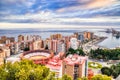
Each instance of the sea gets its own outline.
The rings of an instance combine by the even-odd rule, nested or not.
[[[106,29],[101,28],[97,29],[99,28],[93,29],[90,28],[89,30],[88,28],[86,29],[84,28],[80,29],[76,28],[78,29],[47,29],[33,28],[27,28],[23,29],[25,28],[22,28],[18,29],[0,29],[0,36],[15,37],[16,42],[17,40],[18,35],[21,35],[19,34],[24,35],[40,35],[44,41],[45,39],[50,37],[50,35],[58,33],[63,35],[64,36],[68,36],[74,34],[75,32],[79,32],[88,31],[92,32],[96,35],[99,36],[103,36],[108,38],[103,41],[97,44],[97,45],[102,46],[108,48],[113,48],[120,47],[120,38],[116,38],[116,37],[111,34],[113,33],[106,33]],[[116,28],[115,30],[120,31],[120,28]]]

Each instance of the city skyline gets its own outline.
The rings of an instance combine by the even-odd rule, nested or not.
[[[13,25],[9,28],[13,27],[14,28],[21,28],[28,27],[28,29],[30,25],[33,24],[31,27],[36,27],[36,25],[40,27],[38,28],[41,28],[43,24],[48,28],[51,28],[51,26],[49,27],[49,24],[54,25],[53,29],[57,25],[61,25],[61,27],[62,28],[64,28],[62,25],[72,25],[74,29],[74,26],[78,27],[81,26],[98,26],[96,27],[103,26],[110,26],[110,28],[115,26],[119,28],[120,26],[120,5],[120,0],[50,0],[52,1],[44,0],[19,0],[21,1],[13,0],[4,0],[0,2],[1,7],[0,10],[0,24],[1,28],[9,27],[8,24]],[[16,24],[21,26],[15,26]],[[26,26],[23,25],[25,24]]]

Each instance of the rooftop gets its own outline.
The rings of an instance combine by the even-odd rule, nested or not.
[[[87,60],[87,57],[80,56],[76,54],[72,55],[67,55],[69,56],[65,58],[64,61],[68,63],[67,64],[73,65],[76,64],[82,64],[86,61],[84,60]]]
[[[56,56],[54,57],[48,61],[48,63],[46,65],[47,67],[53,70],[60,70],[60,69],[62,62],[62,61],[59,56]]]

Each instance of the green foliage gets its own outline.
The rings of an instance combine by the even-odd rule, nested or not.
[[[6,63],[5,65],[7,65],[3,67],[3,66],[4,65],[0,66],[0,80],[42,80],[46,78],[49,74],[49,69],[44,66],[34,64],[32,61],[24,60],[20,62],[15,62],[14,64],[10,63]]]
[[[55,74],[54,72],[50,72],[49,68],[44,67],[46,66],[34,64],[33,61],[27,60],[23,60],[20,62],[16,62],[13,64],[11,63],[7,63],[0,66],[0,80],[72,80],[71,77],[70,77],[66,75],[65,75],[61,78],[55,78]]]
[[[55,73],[54,72],[50,72],[50,73],[45,80],[56,80],[55,75]]]
[[[85,56],[85,54],[82,48],[79,48],[75,50],[73,48],[69,48],[67,53],[66,56],[70,54],[77,54],[83,56]]]
[[[88,65],[88,67],[97,69],[102,68],[102,65],[96,62],[89,62]]]
[[[111,77],[105,76],[107,75],[102,75],[98,74],[98,75],[93,76],[91,80],[112,80]]]
[[[49,49],[47,44],[45,47],[45,50],[48,50]]]
[[[108,75],[109,76],[113,76],[113,78],[115,78],[119,76],[120,74],[120,62],[119,64],[113,65],[109,68],[107,67],[103,67],[101,70],[102,74]]]
[[[113,71],[112,69],[107,67],[103,67],[101,70],[102,74],[106,75],[111,76]]]
[[[60,80],[71,80],[73,79],[69,76],[68,75],[64,75]]]
[[[93,50],[91,48],[91,50],[89,54],[90,57],[94,59],[98,59],[109,60],[119,60],[120,58],[120,48],[114,49],[101,49],[97,48],[99,49]]]
[[[29,51],[30,50],[29,47],[25,47],[24,50],[25,51]]]
[[[83,78],[79,78],[76,80],[88,80],[88,78],[86,77],[81,77]]]
[[[99,74],[94,76],[93,76],[91,80],[112,80],[111,77],[104,75]],[[88,78],[84,77],[80,78],[76,79],[78,80],[88,80]]]

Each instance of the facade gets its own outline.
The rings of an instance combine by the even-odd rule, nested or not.
[[[11,44],[10,40],[8,39],[7,38],[5,43],[7,44]]]
[[[93,39],[93,33],[92,32],[88,32],[88,39]]]
[[[40,40],[41,40],[41,36],[37,35],[32,35],[32,39],[33,41]]]
[[[56,54],[58,45],[58,40],[52,40],[51,39],[50,50],[53,50]]]
[[[23,35],[19,35],[18,38],[18,42],[20,42],[24,41],[24,36]]]
[[[58,45],[57,49],[57,53],[62,52],[64,52],[65,54],[66,50],[66,46],[65,48],[66,45],[64,40],[60,40],[57,45]]]
[[[51,41],[48,37],[48,39],[44,40],[44,48],[46,48],[46,45],[47,47],[50,51],[51,47]]]
[[[78,41],[79,39],[82,43],[84,40],[84,33],[82,32],[80,33],[79,31],[78,36]]]
[[[1,36],[0,43],[3,44],[10,44],[11,42],[15,42],[15,38],[13,37],[11,37]]]
[[[24,41],[27,42],[28,40],[28,35],[25,35],[24,37]]]
[[[75,80],[79,77],[82,77],[87,76],[87,67],[88,69],[87,62],[87,57],[84,57],[76,55],[70,55],[64,59],[62,63],[62,75],[66,74],[72,77],[73,80]]]
[[[45,66],[51,69],[49,70],[55,72],[55,77],[58,77],[56,78],[61,77],[62,77],[62,72],[61,74],[62,70],[62,64],[61,66],[62,60],[58,57],[60,56],[56,56],[54,57],[48,61],[48,62]]]
[[[5,43],[7,38],[6,36],[1,36],[1,43]]]
[[[84,38],[87,39],[93,39],[94,35],[92,32],[84,32]]]
[[[20,46],[19,48],[19,43],[15,42],[17,43],[11,43],[9,47],[10,47],[10,53],[13,54],[17,54],[19,50]]]
[[[49,70],[55,72],[55,77],[57,77],[55,78],[62,77],[62,62],[65,56],[65,53],[61,52],[60,53],[53,57],[54,58],[49,59],[48,63],[45,65],[47,67],[51,69]]]
[[[83,40],[84,42],[84,32],[77,32],[73,34],[75,35],[75,37],[82,42]]]
[[[0,48],[0,65],[4,63],[5,54],[4,50]]]
[[[66,50],[66,44],[64,40],[56,40],[46,39],[44,42],[44,48],[46,48],[46,45],[48,49],[54,51],[56,54],[60,52],[65,52]]]
[[[4,59],[10,56],[10,49],[7,47],[0,47],[0,65],[4,63]]]
[[[77,38],[74,38],[74,37],[70,39],[70,47],[74,49],[77,49],[79,44],[78,43]]]
[[[70,38],[71,37],[68,36],[64,37],[64,38],[66,50],[67,52],[70,47]]]
[[[33,44],[33,50],[39,50],[44,48],[44,44],[43,40],[37,40],[39,41],[34,41]]]
[[[50,36],[51,41],[52,40],[57,39],[58,40],[62,39],[62,35],[60,34],[54,34]]]

